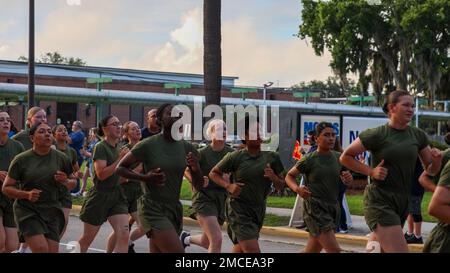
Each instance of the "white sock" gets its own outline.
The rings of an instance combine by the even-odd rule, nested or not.
[[[184,242],[186,245],[190,245],[190,242],[191,236],[186,236],[184,240]]]

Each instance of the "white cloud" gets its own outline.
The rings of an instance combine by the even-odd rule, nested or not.
[[[74,7],[61,3],[52,6],[53,0],[46,0],[47,7],[44,19],[37,25],[36,40],[36,55],[56,50],[67,56],[80,57],[92,66],[106,66],[190,73],[203,73],[203,25],[202,0],[183,1],[181,6],[175,6],[179,1],[171,0],[167,2],[134,0],[129,3],[121,0],[110,0],[82,1],[82,5]],[[233,16],[229,16],[229,9],[224,9],[222,16],[222,67],[223,75],[240,77],[236,84],[245,85],[259,85],[268,80],[272,81],[281,86],[289,86],[298,82],[325,78],[332,73],[328,66],[330,58],[329,53],[322,57],[315,56],[314,51],[303,41],[291,36],[297,27],[294,11],[298,5],[297,1],[292,1],[291,9],[284,8],[277,13],[257,12],[251,9],[252,5],[257,5],[258,1],[244,2],[248,7],[247,12],[241,13],[233,8]],[[0,59],[16,60],[21,55],[27,55],[27,35],[12,38],[8,35],[0,36]],[[14,19],[5,18],[6,25],[14,26]],[[288,17],[293,15],[292,26]],[[287,23],[273,23],[282,21]],[[21,27],[26,28],[24,23]]]
[[[181,25],[170,32],[170,40],[166,42],[158,47],[153,47],[146,49],[142,55],[135,61],[129,59],[121,62],[121,65],[128,67],[138,67],[143,69],[169,71],[173,72],[202,73],[202,62],[203,50],[202,37],[203,33],[202,18],[202,14],[200,8],[196,8],[187,12],[182,16]]]
[[[267,27],[265,26],[256,26],[252,21],[242,17],[241,19],[224,23],[222,28],[223,42],[223,73],[226,75],[238,75],[240,79],[238,83],[244,85],[261,85],[268,80],[285,87],[303,81],[307,81],[315,79],[326,79],[331,73],[330,69],[328,65],[330,57],[327,53],[324,57],[319,57],[315,56],[312,48],[307,47],[305,42],[293,37],[285,40],[274,39],[267,35],[259,34],[255,29]]]

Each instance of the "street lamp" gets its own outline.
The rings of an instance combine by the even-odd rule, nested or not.
[[[264,83],[263,86],[263,99],[265,105],[266,99],[266,92],[267,88],[273,85],[273,82],[267,81],[269,82]]]
[[[263,84],[263,103],[264,103],[263,107],[262,120],[261,119],[263,130],[263,136],[264,140],[266,138],[267,118],[267,111],[266,100],[266,96],[267,88],[273,85],[273,82],[269,81]]]

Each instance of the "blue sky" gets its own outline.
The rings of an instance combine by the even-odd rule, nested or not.
[[[82,57],[89,65],[191,73],[202,73],[202,8],[203,0],[36,0],[36,55],[51,51],[58,51],[67,56]],[[297,33],[300,22],[301,0],[222,0],[222,43],[223,75],[240,77],[237,84],[257,86],[271,80],[280,86],[287,87],[298,82],[316,79],[323,80],[332,74],[329,66],[329,53],[322,57],[315,56],[313,50],[305,43],[292,35]],[[15,60],[22,55],[27,56],[28,0],[0,0],[0,59]],[[78,1],[81,5],[69,5]]]

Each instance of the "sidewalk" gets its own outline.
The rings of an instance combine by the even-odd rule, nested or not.
[[[365,221],[363,216],[352,215],[352,225],[350,229],[348,234],[337,234],[337,237],[347,236],[346,235],[350,236],[349,238],[360,240],[367,241],[366,235],[370,233],[370,231]],[[267,207],[266,212],[268,214],[273,214],[279,216],[285,216],[290,217],[293,209],[279,208]],[[424,242],[429,235],[429,234],[436,224],[437,223],[422,222],[422,234]],[[283,229],[278,231],[282,232],[299,231],[305,231],[298,229],[289,227],[279,227]],[[192,202],[189,200],[181,200],[182,204],[190,206]],[[407,228],[406,223],[404,228],[405,232]],[[272,229],[270,226],[268,229]],[[357,238],[360,237],[360,239]]]
[[[348,234],[335,234],[339,244],[344,244],[348,246],[355,245],[355,246],[364,247],[367,243],[369,230],[364,221],[364,217],[352,215],[353,224]],[[302,229],[292,228],[287,226],[279,227],[271,227],[263,226],[261,230],[261,234],[273,236],[280,238],[288,238],[288,240],[299,238],[307,240],[310,234]],[[268,207],[266,213],[290,217],[292,209],[274,208]],[[427,223],[423,222],[422,229],[423,235],[425,240],[433,227],[437,224],[433,223]],[[422,252],[423,245],[419,244],[408,245],[411,252]],[[184,225],[193,225],[198,226],[198,222],[188,217],[184,217],[183,221]],[[79,216],[81,206],[74,205],[71,211],[71,215],[75,216]],[[181,204],[190,206],[192,201],[185,200],[181,200]],[[226,223],[223,227],[226,231]]]

